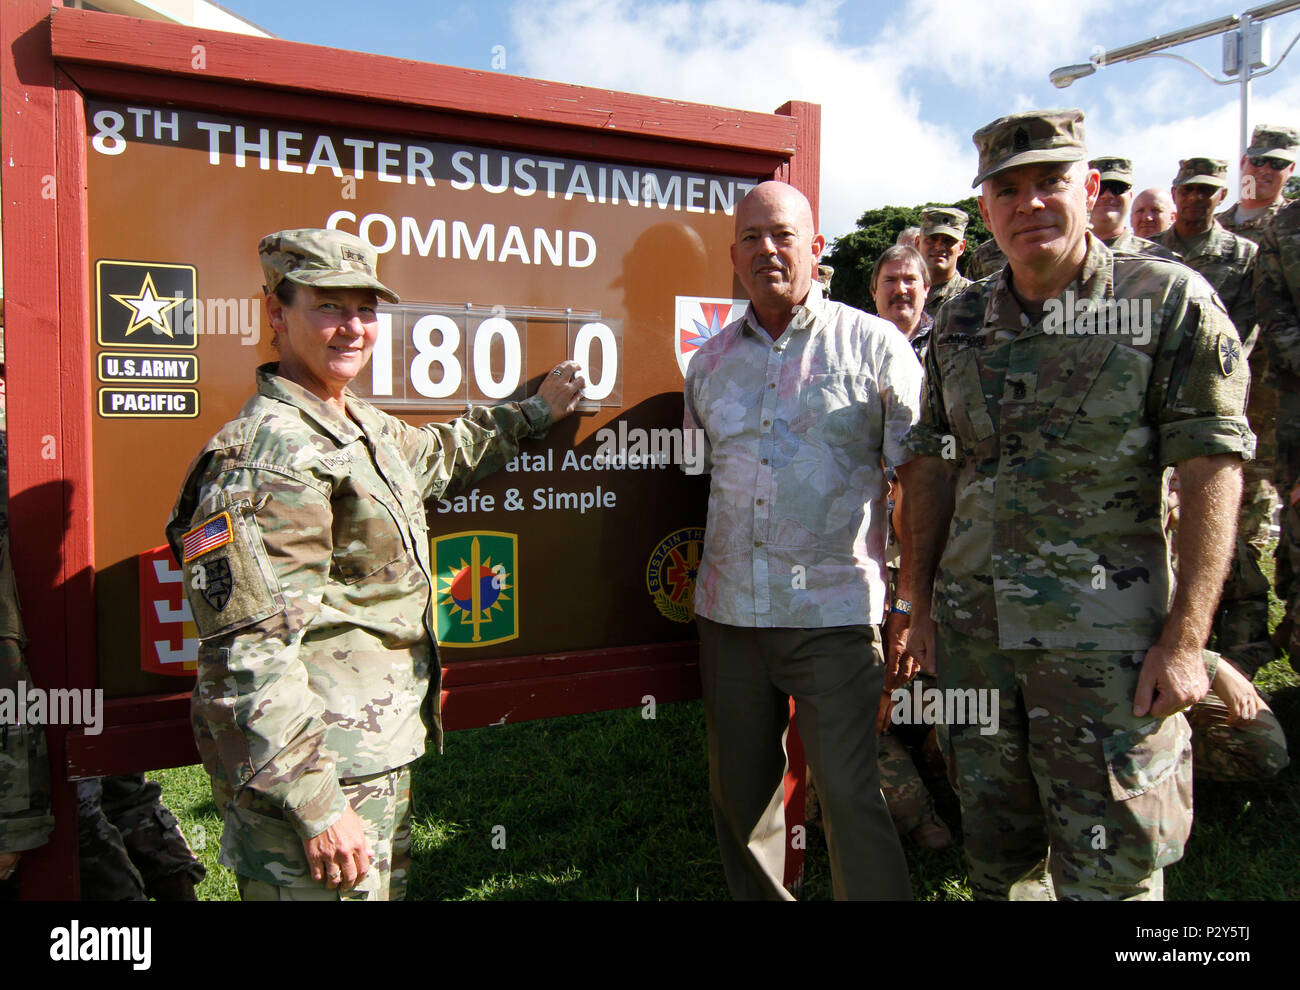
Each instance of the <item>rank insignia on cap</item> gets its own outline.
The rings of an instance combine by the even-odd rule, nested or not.
[[[1015,132],[1013,140],[1013,146],[1015,151],[1022,151],[1028,148],[1029,140],[1027,131],[1024,127],[1020,127]]]
[[[228,513],[223,512],[185,533],[182,539],[182,562],[187,563],[201,555],[225,545],[231,541],[232,537],[231,521]]]
[[[1218,351],[1221,370],[1225,376],[1231,376],[1240,363],[1241,353],[1241,345],[1236,341],[1232,339],[1222,332],[1219,336],[1219,344]]]
[[[203,567],[204,578],[200,586],[201,593],[205,601],[217,611],[221,611],[229,601],[233,585],[232,571],[228,559],[222,555],[195,567]]]

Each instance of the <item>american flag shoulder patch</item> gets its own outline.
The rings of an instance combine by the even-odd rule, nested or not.
[[[182,562],[186,563],[205,553],[225,545],[232,540],[232,527],[229,512],[223,512],[185,533],[182,539]]]

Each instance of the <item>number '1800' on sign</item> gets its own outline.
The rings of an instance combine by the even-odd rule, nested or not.
[[[466,404],[487,404],[524,399],[530,374],[535,377],[550,368],[559,349],[584,368],[584,405],[620,406],[622,401],[622,321],[603,321],[598,312],[493,306],[405,303],[381,308],[378,334],[368,375],[358,376],[353,385],[354,390],[380,407],[405,411],[463,409]],[[545,358],[547,369],[530,369],[527,352],[530,341]]]

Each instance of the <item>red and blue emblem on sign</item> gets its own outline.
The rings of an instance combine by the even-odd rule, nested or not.
[[[676,296],[674,346],[680,370],[684,376],[691,357],[699,347],[729,324],[742,317],[748,304],[745,300],[711,297]]]
[[[673,622],[688,623],[694,620],[693,600],[695,584],[703,549],[704,527],[684,527],[668,535],[656,546],[647,564],[646,577],[647,587],[660,614]]]

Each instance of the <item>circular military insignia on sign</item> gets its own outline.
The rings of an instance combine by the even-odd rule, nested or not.
[[[703,547],[704,527],[684,527],[665,537],[654,550],[647,565],[646,577],[647,587],[660,614],[672,621],[686,624],[694,620],[693,593]]]
[[[1221,370],[1225,376],[1231,376],[1239,364],[1241,356],[1241,345],[1224,333],[1220,333],[1218,351]]]

